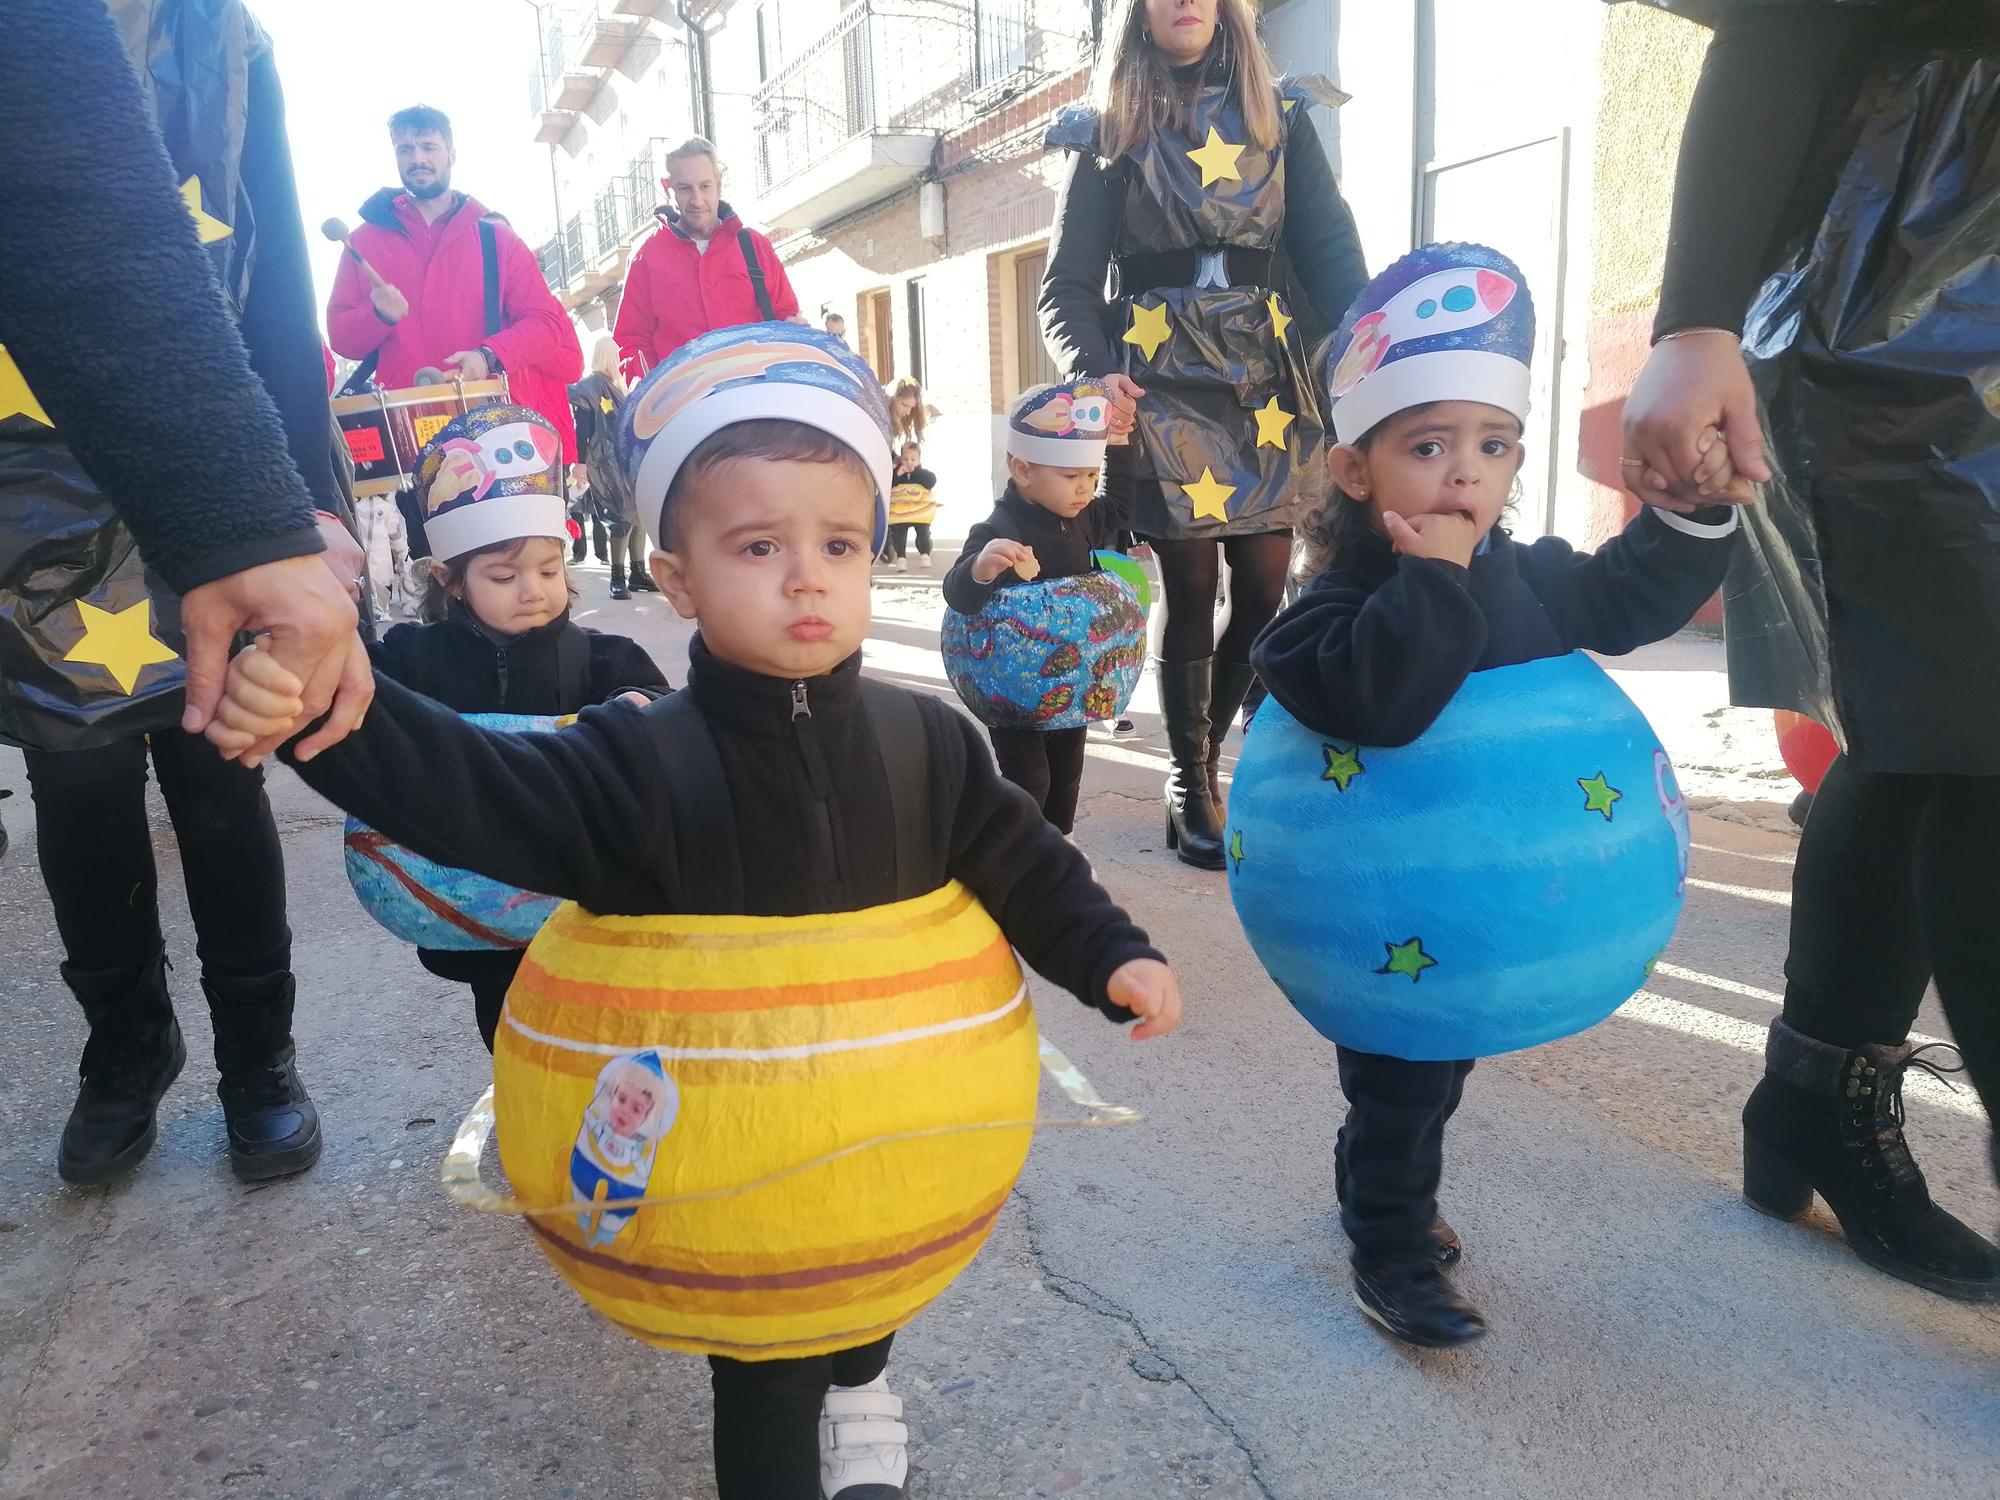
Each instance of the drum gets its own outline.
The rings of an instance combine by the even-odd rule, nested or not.
[[[425,444],[453,418],[476,407],[508,399],[505,375],[488,380],[391,389],[373,386],[361,394],[333,398],[331,406],[355,469],[355,498],[390,495],[412,486],[419,453]]]

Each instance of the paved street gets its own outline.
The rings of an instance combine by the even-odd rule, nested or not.
[[[1738,1197],[1738,1107],[1755,1079],[1781,979],[1794,836],[1780,814],[1788,796],[1754,716],[1720,714],[1720,645],[1688,636],[1640,655],[1623,677],[1674,749],[1698,812],[1688,910],[1649,991],[1592,1033],[1480,1066],[1449,1139],[1444,1208],[1468,1244],[1461,1280],[1494,1323],[1482,1344],[1427,1354],[1386,1342],[1353,1309],[1330,1187],[1330,1143],[1341,1112],[1331,1054],[1262,976],[1235,924],[1223,881],[1164,855],[1158,796],[1166,756],[1148,680],[1133,742],[1093,741],[1078,837],[1102,878],[1170,951],[1190,1004],[1181,1035],[1139,1048],[1069,998],[1038,985],[1042,1026],[1109,1098],[1147,1112],[1135,1129],[1045,1132],[992,1241],[973,1268],[900,1341],[891,1373],[915,1427],[913,1494],[932,1500],[1068,1495],[1114,1500],[1166,1497],[1895,1497],[1988,1500],[2000,1491],[2000,1312],[1954,1305],[1871,1272],[1844,1250],[1823,1215],[1799,1229],[1758,1217]],[[360,912],[342,877],[337,815],[281,770],[272,785],[291,867],[302,1069],[326,1118],[327,1156],[308,1176],[252,1190],[230,1178],[172,837],[156,824],[189,1067],[165,1104],[158,1148],[128,1184],[105,1192],[63,1188],[52,1163],[84,1027],[63,987],[18,755],[0,751],[13,849],[0,868],[0,1497],[708,1497],[706,1368],[626,1340],[559,1283],[518,1223],[453,1210],[436,1187],[437,1160],[489,1074],[464,991],[429,974]],[[1977,1102],[1913,1077],[1910,1133],[1940,1199],[1986,1232],[2000,1223]],[[882,576],[870,668],[939,691],[936,575]],[[584,569],[586,623],[637,634],[679,681],[685,633],[656,596],[611,604],[599,569]]]

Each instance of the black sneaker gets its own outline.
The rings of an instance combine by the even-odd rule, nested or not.
[[[1422,1347],[1447,1348],[1470,1342],[1486,1333],[1486,1321],[1476,1308],[1458,1292],[1436,1259],[1419,1257],[1382,1262],[1355,1261],[1353,1268],[1355,1301],[1366,1316],[1396,1338]]]
[[[225,1078],[217,1086],[226,1119],[231,1169],[241,1181],[260,1181],[297,1174],[313,1166],[322,1154],[322,1136],[316,1108],[299,1079],[289,1045],[270,1066]]]
[[[157,1137],[156,1113],[160,1102],[185,1065],[185,1046],[177,1023],[169,1023],[165,1051],[148,1061],[122,1057],[83,1080],[60,1140],[57,1171],[65,1181],[79,1185],[97,1185],[133,1169],[150,1151]]]

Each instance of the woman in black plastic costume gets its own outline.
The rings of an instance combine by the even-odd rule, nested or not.
[[[1844,746],[1813,802],[1797,859],[1784,1011],[1769,1033],[1766,1074],[1745,1106],[1745,1193],[1758,1208],[1791,1219],[1822,1195],[1863,1259],[1914,1284],[1966,1301],[2000,1301],[2000,1250],[1935,1204],[1903,1138],[1901,1082],[1908,1066],[1932,1066],[1907,1039],[1931,978],[1989,1116],[2000,1106],[2000,969],[1994,937],[2000,906],[2000,412],[1989,405],[2000,335],[2000,7],[1982,0],[1660,0],[1717,28],[1684,137],[1655,351],[1626,408],[1624,464],[1640,491],[1767,480],[1764,505],[1745,513],[1754,547],[1727,590],[1731,692],[1738,704],[1798,709],[1835,728]],[[1713,424],[1727,441],[1698,454],[1698,434]]]
[[[1316,472],[1323,431],[1306,351],[1333,329],[1367,278],[1358,239],[1307,111],[1340,98],[1322,79],[1277,80],[1248,0],[1118,0],[1107,16],[1092,108],[1066,110],[1049,130],[1049,144],[1075,152],[1060,198],[1040,304],[1043,334],[1065,376],[1096,376],[1139,409],[1132,442],[1109,450],[1106,483],[1131,495],[1132,529],[1155,548],[1166,599],[1157,673],[1173,767],[1166,789],[1167,839],[1188,864],[1222,869],[1219,749],[1253,682],[1249,648],[1281,604],[1294,523],[1304,503],[1297,479]],[[1228,561],[1227,618],[1217,633],[1215,609],[1222,559]],[[1294,303],[1280,289],[1290,282],[1303,293]],[[1105,297],[1109,269],[1116,269],[1115,295]]]

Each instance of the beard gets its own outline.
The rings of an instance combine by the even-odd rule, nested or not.
[[[407,175],[403,177],[403,185],[412,198],[422,201],[433,200],[449,190],[449,173],[439,173],[422,182],[412,182]]]

